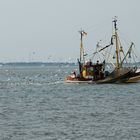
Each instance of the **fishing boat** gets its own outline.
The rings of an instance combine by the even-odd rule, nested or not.
[[[124,80],[121,82],[131,83],[140,81],[140,68],[139,70],[137,64],[135,60],[131,60],[134,59],[134,57],[138,57],[135,55],[137,54],[133,52],[134,47],[135,49],[135,45],[132,41],[130,46],[127,51],[126,54],[122,44],[121,43],[118,33],[117,24],[117,17],[115,17],[113,21],[114,23],[114,33],[111,37],[111,43],[108,45],[100,49],[99,52],[103,51],[104,50],[113,45],[114,45],[113,40],[113,38],[117,38],[115,40],[116,52],[116,56],[113,57],[114,58],[116,57],[117,62],[115,63],[118,65],[114,66],[120,69],[131,69],[131,74],[125,79],[129,79],[128,80]],[[134,54],[134,55],[132,58],[132,51]],[[131,61],[130,63],[128,62]],[[129,58],[130,60],[128,60]]]
[[[127,52],[126,51],[126,55],[123,48],[118,34],[117,21],[117,17],[115,17],[113,21],[114,25],[114,28],[113,33],[111,37],[111,41],[109,45],[107,45],[99,50],[99,52],[100,52],[114,45],[116,49],[115,50],[115,56],[113,56],[113,59],[117,58],[116,59],[116,63],[114,64],[115,68],[114,66],[114,71],[108,76],[111,77],[111,81],[107,80],[108,78],[109,77],[105,78],[105,82],[106,80],[110,83],[112,83],[112,80],[116,82],[135,82],[139,80],[140,80],[140,71],[137,70],[137,66],[126,66],[127,60],[127,55],[129,59],[130,57],[131,59],[132,46],[133,48],[134,44],[132,41],[131,44]],[[112,78],[112,74],[113,72],[116,77]],[[120,77],[118,76],[122,75],[122,77]],[[125,61],[126,63],[123,62]],[[109,53],[110,55],[110,52]],[[102,82],[103,84],[103,81]]]
[[[114,69],[110,72],[106,71],[105,66],[106,65],[105,60],[99,63],[98,59],[95,63],[95,61],[91,61],[91,59],[85,61],[85,58],[86,56],[84,52],[83,41],[83,36],[87,35],[87,33],[83,30],[79,31],[80,35],[80,56],[78,60],[79,69],[79,73],[77,75],[75,71],[70,75],[66,77],[66,82],[71,83],[94,83],[98,84],[105,83],[116,83],[125,82],[129,80],[135,72],[133,68],[131,67],[122,67],[121,62],[120,48],[119,44],[119,40],[117,32],[117,21],[116,17],[113,21],[114,25],[114,32],[113,36],[111,40],[111,44],[102,48],[97,52],[100,52],[107,48],[113,44],[113,40],[115,40],[115,45],[116,59],[116,63]]]

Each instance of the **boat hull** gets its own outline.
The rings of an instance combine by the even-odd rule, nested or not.
[[[135,74],[134,72],[134,75],[128,79],[127,83],[135,83],[140,81],[140,72],[136,72]]]
[[[93,82],[91,78],[85,78],[81,77],[83,78],[78,77],[74,77],[70,75],[66,78],[65,82],[68,83],[92,83]]]
[[[68,83],[91,83],[98,84],[113,83],[122,83],[128,81],[132,75],[132,70],[130,69],[124,68],[120,68],[122,69],[116,69],[108,76],[102,79],[96,79],[96,80],[89,78],[87,78],[74,77],[68,76],[66,79],[67,84]]]
[[[129,83],[135,83],[140,81],[140,75],[138,76],[132,77],[126,82]]]

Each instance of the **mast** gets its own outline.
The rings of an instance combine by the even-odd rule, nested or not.
[[[85,62],[85,57],[84,57],[83,36],[88,34],[86,32],[84,32],[84,30],[81,29],[79,32],[80,33],[80,58],[78,59],[78,64],[79,64],[79,74],[80,74],[80,77],[83,77],[83,75],[82,75],[82,63],[84,63]],[[80,60],[79,60],[80,59]]]
[[[116,48],[116,66],[119,70],[120,67],[119,62],[119,46],[118,39],[119,41],[117,31],[118,30],[117,27],[117,18],[115,16],[113,23],[114,21],[114,26],[115,34]]]
[[[83,32],[85,31],[81,29],[81,31],[79,31],[80,35],[80,62],[85,62],[84,53],[83,40],[83,36],[88,34],[85,32]]]

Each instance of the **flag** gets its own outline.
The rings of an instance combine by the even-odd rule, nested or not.
[[[87,35],[87,33],[83,31],[82,33],[83,35]]]

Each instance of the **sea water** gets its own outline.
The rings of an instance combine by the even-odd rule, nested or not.
[[[128,84],[80,84],[69,84],[64,82],[65,77],[73,70],[77,68],[76,66],[62,65],[57,64],[55,65],[41,65],[37,66],[31,65],[17,65],[12,65],[0,66],[0,140],[140,140],[140,83]]]

